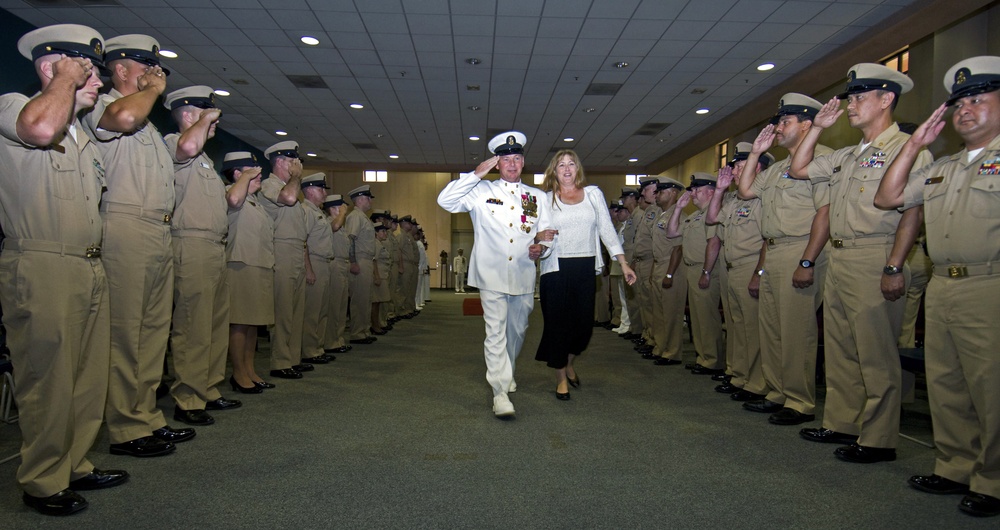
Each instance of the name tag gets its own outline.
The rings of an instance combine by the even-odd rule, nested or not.
[[[940,177],[927,178],[925,181],[925,185],[929,185],[936,184],[943,182],[944,178],[943,176],[938,176]]]
[[[835,166],[837,167],[833,168],[833,171],[832,171],[834,174],[840,172],[841,170],[841,166]]]

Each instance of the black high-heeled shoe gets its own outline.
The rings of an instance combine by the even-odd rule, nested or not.
[[[276,388],[276,385],[271,383],[262,381],[258,382],[259,381],[253,381],[254,385],[259,388],[264,389],[271,389]]]
[[[245,394],[259,394],[263,392],[263,388],[257,386],[256,384],[250,387],[243,387],[238,384],[234,376],[231,376],[229,381],[234,391]]]
[[[558,400],[563,400],[563,401],[571,399],[570,394],[569,392],[563,393],[559,393],[557,390],[556,395],[556,396]]]
[[[570,386],[574,388],[579,388],[580,384],[580,380],[578,376],[574,379],[567,378],[567,380]]]

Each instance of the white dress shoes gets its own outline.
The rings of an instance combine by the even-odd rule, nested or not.
[[[515,414],[514,406],[510,401],[506,393],[502,393],[495,396],[494,399],[493,411],[498,418],[505,417],[509,417]]]

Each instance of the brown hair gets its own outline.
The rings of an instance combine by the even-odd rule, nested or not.
[[[559,184],[556,172],[558,164],[564,156],[569,156],[575,164],[577,168],[576,178],[574,184],[578,189],[582,189],[586,183],[586,180],[583,166],[579,156],[572,149],[562,149],[555,154],[550,161],[544,173],[544,179],[541,187],[544,192],[553,191],[553,206],[558,193]]]

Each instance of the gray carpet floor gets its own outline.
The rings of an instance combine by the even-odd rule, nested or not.
[[[14,477],[18,459],[0,465],[0,528],[14,528],[626,528],[997,528],[999,521],[969,518],[955,508],[961,496],[933,496],[910,489],[905,482],[911,474],[932,472],[934,450],[901,439],[898,461],[865,466],[839,462],[831,452],[836,447],[799,440],[797,427],[777,427],[712,390],[716,383],[678,367],[659,367],[641,359],[628,342],[603,329],[595,329],[590,350],[577,361],[582,386],[567,403],[554,399],[554,372],[533,359],[543,323],[537,303],[517,370],[516,419],[502,422],[493,416],[482,354],[483,318],[461,315],[462,295],[436,290],[423,312],[369,346],[360,345],[298,381],[273,380],[279,386],[260,395],[223,394],[244,401],[241,409],[215,413],[216,425],[198,428],[198,436],[167,457],[144,459],[109,455],[106,433],[95,444],[89,458],[100,468],[124,468],[133,475],[128,485],[85,493],[91,507],[67,519],[44,518],[22,505]],[[905,406],[903,432],[928,442],[931,438],[925,400]],[[15,453],[21,440],[17,425],[0,425],[0,458]],[[257,364],[266,375],[267,346],[262,342]],[[168,396],[159,403],[169,419],[173,406]]]

